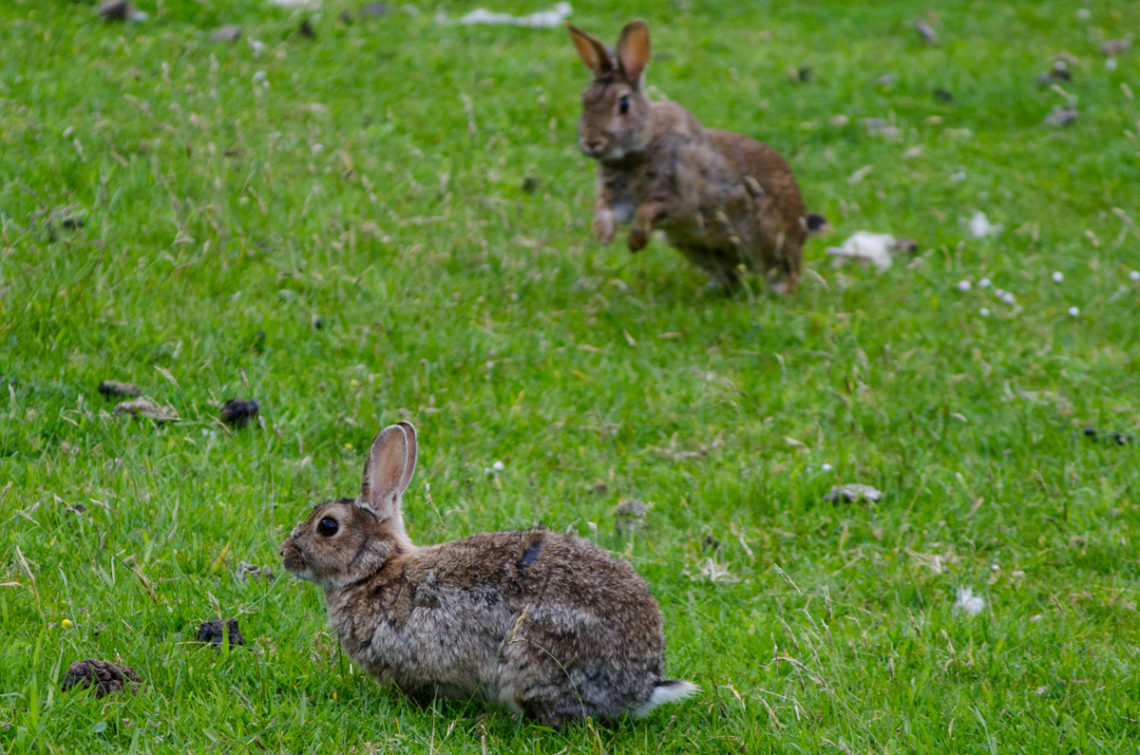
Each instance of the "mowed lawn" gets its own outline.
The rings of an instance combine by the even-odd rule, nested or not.
[[[590,238],[593,168],[574,145],[580,93],[589,79],[564,30],[458,25],[470,3],[389,4],[383,16],[359,16],[360,3],[329,0],[318,13],[246,2],[140,1],[144,22],[102,23],[93,4],[42,0],[0,3],[0,751],[420,752],[1135,752],[1140,735],[1140,549],[1140,454],[1140,228],[1140,49],[1105,58],[1100,45],[1140,30],[1140,5],[1119,2],[749,3],[575,2],[571,21],[612,43],[625,20],[645,17],[653,39],[650,93],[686,104],[704,123],[748,133],[779,148],[797,172],[810,210],[825,214],[835,230],[809,242],[802,287],[786,299],[766,296],[758,279],[732,297],[704,290],[705,278],[659,239],[637,256]],[[326,626],[322,595],[279,567],[278,546],[314,502],[355,494],[372,434],[400,418],[419,428],[421,463],[404,503],[410,537],[422,544],[535,523],[580,534],[632,563],[649,582],[664,611],[668,675],[698,682],[700,695],[641,720],[551,730],[480,703],[415,704],[349,665]],[[70,663],[90,657],[133,666],[145,682],[135,693],[100,698],[59,688]],[[916,240],[889,270],[833,266],[825,250],[862,229]],[[104,379],[131,381],[183,419],[171,425],[117,417],[95,387]],[[248,644],[218,653],[195,640],[200,621],[236,616]],[[232,430],[217,419],[223,400],[257,398],[260,423]],[[843,482],[877,487],[879,501],[827,502],[824,495]],[[977,240],[968,226],[977,211],[1002,230]],[[1064,51],[1071,77],[1036,83]],[[614,512],[628,498],[647,503],[642,522]],[[1054,107],[1077,108],[1067,127],[1044,122]],[[237,43],[209,41],[226,23],[243,27]],[[548,7],[511,1],[484,7],[520,14]],[[275,580],[243,578],[241,563],[270,568]],[[912,26],[920,17],[939,35],[932,46]]]

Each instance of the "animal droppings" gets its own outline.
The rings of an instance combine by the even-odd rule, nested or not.
[[[65,692],[77,687],[82,689],[93,688],[95,697],[100,698],[109,694],[133,690],[143,682],[140,675],[130,667],[112,662],[95,659],[85,659],[71,664],[64,676],[60,689]]]
[[[243,399],[231,398],[226,401],[221,408],[220,413],[221,420],[229,425],[237,427],[245,427],[251,420],[256,419],[259,413],[259,405],[256,399]]]
[[[246,644],[246,640],[240,631],[236,617],[224,620],[220,619],[203,622],[198,628],[196,638],[199,642],[208,643],[215,646],[220,646],[228,638],[229,646],[234,647]]]
[[[98,386],[98,392],[107,398],[125,396],[136,397],[140,395],[142,391],[141,387],[131,383],[108,380],[103,380]]]

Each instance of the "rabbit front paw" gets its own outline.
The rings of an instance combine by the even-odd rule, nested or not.
[[[604,245],[610,243],[613,239],[615,230],[614,215],[612,211],[608,210],[604,210],[595,214],[592,224],[592,232],[595,238]]]
[[[634,226],[630,231],[627,242],[630,252],[637,252],[646,247],[649,241],[649,234],[645,231]]]

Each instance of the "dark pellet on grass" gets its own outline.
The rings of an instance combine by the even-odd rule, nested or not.
[[[220,411],[220,417],[224,423],[238,427],[245,427],[251,420],[256,418],[259,412],[259,405],[256,399],[243,399],[231,398],[225,402]]]
[[[953,101],[953,95],[948,91],[942,88],[934,88],[933,93],[934,97],[939,101],[945,103],[949,103]]]
[[[84,689],[94,687],[94,696],[99,697],[123,691],[129,691],[142,682],[140,675],[130,667],[112,662],[95,659],[87,659],[71,663],[60,685],[63,692],[77,687]]]
[[[247,644],[239,628],[237,620],[233,618],[223,620],[219,619],[203,622],[198,628],[196,637],[198,641],[219,646],[225,641],[227,634],[230,646],[234,647]]]
[[[525,193],[534,194],[537,190],[540,184],[539,178],[532,176],[526,176],[522,183],[522,189]]]
[[[301,21],[298,28],[298,33],[303,37],[311,39],[315,38],[316,36],[315,30],[310,19],[305,18]]]
[[[125,0],[111,0],[113,1],[103,3],[99,12],[100,17],[105,21],[123,21],[133,14],[134,9],[131,4]]]
[[[98,392],[107,398],[125,396],[136,397],[140,395],[142,391],[141,387],[131,383],[108,380],[103,380],[98,386]]]

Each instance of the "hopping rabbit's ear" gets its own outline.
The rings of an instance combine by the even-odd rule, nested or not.
[[[416,435],[411,423],[402,422],[385,428],[375,438],[370,449],[363,476],[360,498],[357,505],[375,514],[379,520],[383,521],[399,515],[401,497],[413,476],[416,460]]]
[[[581,58],[587,67],[598,77],[614,71],[615,65],[610,53],[602,43],[595,37],[567,23],[566,26]]]
[[[642,20],[636,20],[623,27],[618,45],[618,59],[621,70],[630,83],[635,86],[640,86],[641,77],[649,61],[650,55],[650,42],[647,24]]]

